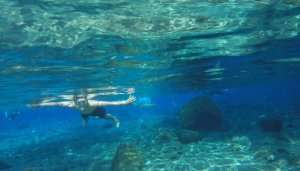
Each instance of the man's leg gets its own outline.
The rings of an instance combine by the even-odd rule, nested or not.
[[[117,128],[121,127],[120,126],[120,122],[118,118],[113,115],[112,115],[108,113],[102,118],[112,120]]]
[[[88,121],[88,117],[82,117],[82,119],[83,127],[87,127]]]

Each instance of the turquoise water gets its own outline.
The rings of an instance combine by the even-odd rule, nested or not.
[[[0,0],[0,93],[2,97],[0,101],[0,170],[17,171],[223,171],[268,170],[295,171],[300,170],[300,76],[300,0],[263,0],[259,1],[213,0],[202,1],[190,0],[160,1],[156,0],[140,1],[116,0],[112,1],[98,0],[79,0],[75,1],[57,0]],[[106,111],[119,118],[121,125],[117,129],[110,120],[92,118],[87,127],[83,127],[79,109],[58,106],[35,107],[31,105],[47,102],[70,101],[74,94],[81,94],[82,90],[86,91],[90,100],[112,101],[125,100],[129,97],[129,88],[135,88],[136,101],[127,106],[106,106]]]

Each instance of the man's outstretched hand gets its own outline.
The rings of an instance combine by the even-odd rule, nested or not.
[[[131,95],[130,95],[128,99],[127,100],[127,104],[130,104],[134,102],[135,100],[136,102],[136,97],[135,97]]]

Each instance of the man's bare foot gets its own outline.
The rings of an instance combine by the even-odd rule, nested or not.
[[[119,121],[115,123],[116,128],[119,128],[120,126],[120,122]]]

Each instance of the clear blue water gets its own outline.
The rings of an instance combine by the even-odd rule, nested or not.
[[[137,170],[151,171],[250,170],[281,170],[293,171],[300,170],[300,87],[300,2],[296,0],[269,0],[255,1],[215,0],[199,1],[191,0],[159,1],[155,0],[143,1],[118,0],[114,1],[96,0],[65,1],[43,0],[0,0],[0,23],[0,121],[0,170],[21,171],[134,171],[133,168],[113,169],[116,152],[120,144],[132,144],[142,156],[134,160],[144,166]],[[104,120],[92,119],[87,128],[83,128],[79,110],[56,106],[35,108],[28,106],[47,100],[59,101],[85,89],[98,100],[110,101],[128,99],[127,88],[135,88],[136,101],[130,106],[108,106],[105,110],[121,119],[121,128],[115,128],[110,121]],[[204,130],[190,130],[182,126],[179,114],[196,97],[209,97],[222,113],[223,124],[224,129],[218,131]],[[187,130],[201,134],[202,139],[186,144],[180,140],[179,132]],[[265,118],[278,119],[281,125],[279,131],[266,131],[261,124]],[[8,117],[15,112],[21,113],[12,119]],[[204,116],[198,123],[209,122]]]

